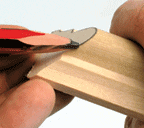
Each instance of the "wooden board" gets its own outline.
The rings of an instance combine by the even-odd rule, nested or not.
[[[99,30],[98,30],[97,34],[91,39],[77,49],[64,53],[60,59],[54,63],[46,67],[37,74],[38,76],[51,83],[54,88],[68,94],[79,97],[92,102],[103,106],[119,112],[139,119],[144,121],[144,55],[143,48],[134,43],[130,41],[109,33]]]

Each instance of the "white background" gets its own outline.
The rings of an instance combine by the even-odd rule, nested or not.
[[[18,25],[26,27],[29,29],[43,32],[50,33],[51,31],[59,29],[64,30],[71,29],[73,28],[77,30],[89,27],[96,27],[105,31],[109,31],[110,26],[112,17],[116,9],[127,0],[0,0],[0,24],[7,24]],[[59,127],[66,128],[124,128],[124,121],[126,116],[122,114],[113,111],[94,104],[78,98],[75,98],[69,105],[57,113],[50,117],[45,120],[45,122],[38,128],[55,128]]]

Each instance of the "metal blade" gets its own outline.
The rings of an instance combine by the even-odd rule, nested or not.
[[[90,39],[96,34],[97,30],[96,28],[88,28],[84,29],[77,31],[74,32],[74,29],[69,30],[65,31],[55,31],[51,33],[57,35],[68,38],[74,41],[74,42],[78,42],[80,45],[84,43]]]

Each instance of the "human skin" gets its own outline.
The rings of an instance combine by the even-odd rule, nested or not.
[[[40,79],[35,78],[31,80],[28,80],[25,76],[28,72],[34,62],[34,55],[11,55],[13,56],[0,55],[0,128],[36,128],[41,125],[42,122],[49,116],[62,108],[68,104],[73,98],[72,96],[54,90],[51,86],[51,85]],[[9,28],[22,29],[26,29],[26,28],[18,26],[8,25],[0,25],[0,28]]]
[[[0,127],[7,128],[13,127],[18,128],[22,128],[26,127],[29,128],[34,127],[38,127],[50,114],[55,112],[62,108],[66,105],[71,101],[73,97],[54,90],[49,84],[45,82],[40,79],[29,80],[25,82],[18,85],[16,83],[24,78],[23,77],[32,65],[33,63],[33,56],[17,56],[17,58],[13,57],[7,58],[9,64],[7,65],[6,57],[0,56],[1,59],[0,64],[0,70],[6,64],[6,71],[1,70],[0,77]],[[111,25],[110,32],[125,38],[135,41],[144,47],[144,7],[144,0],[129,0],[120,7],[118,9],[115,13]],[[144,128],[144,123],[134,118],[127,117],[125,124],[125,128]],[[14,28],[24,29],[23,27],[15,26],[8,26]],[[3,27],[9,27],[7,26],[0,26]],[[16,84],[18,86],[12,86]]]
[[[138,43],[144,48],[144,0],[129,0],[119,7],[115,13],[113,18],[111,24],[110,32],[117,35],[134,41]],[[131,117],[127,117],[125,123],[125,128],[144,128],[144,122],[140,121],[137,119]]]

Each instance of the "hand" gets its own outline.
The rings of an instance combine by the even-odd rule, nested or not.
[[[141,45],[144,49],[144,0],[129,0],[120,7],[118,9],[115,13],[113,18],[110,30],[110,32],[128,39],[135,41]],[[128,117],[127,116],[125,123],[125,128],[144,128],[144,122],[142,122],[134,118]]]
[[[0,55],[0,128],[13,128],[11,127],[18,128],[32,128],[36,127],[37,128],[50,114],[54,113],[68,104],[73,98],[73,97],[63,93],[56,91],[47,83],[40,79],[37,79],[29,80],[25,77],[32,65],[33,65],[34,61],[33,55],[14,55],[10,56],[6,55]],[[0,28],[8,28],[25,29],[27,28],[25,28],[17,26],[8,26],[0,25]]]

